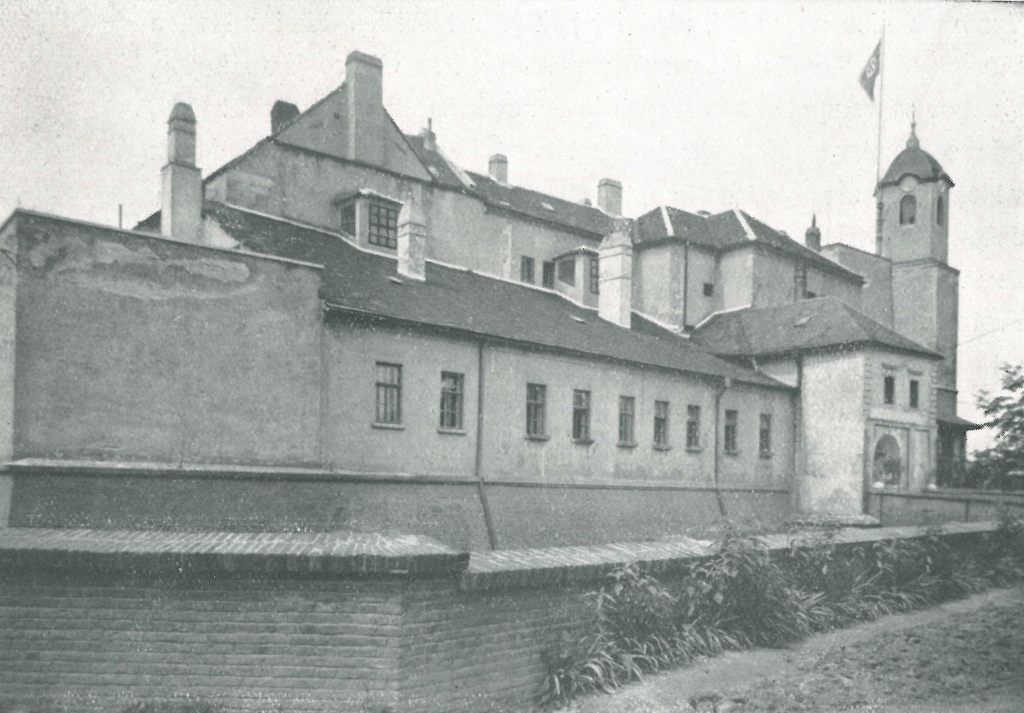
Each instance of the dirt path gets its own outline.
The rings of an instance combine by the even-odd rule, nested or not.
[[[860,626],[810,638],[790,649],[741,652],[698,661],[686,668],[649,677],[643,684],[630,686],[613,695],[594,695],[579,701],[579,713],[686,713],[701,712],[766,713],[828,712],[849,710],[900,713],[1024,713],[1024,586],[1012,589],[996,590],[920,612],[890,616]]]

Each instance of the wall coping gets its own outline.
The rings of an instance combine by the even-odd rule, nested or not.
[[[625,563],[637,563],[643,570],[656,574],[683,573],[691,561],[712,556],[719,549],[714,541],[682,538],[676,540],[639,543],[620,543],[596,546],[559,547],[472,553],[468,568],[462,576],[461,589],[492,589],[516,587],[564,585],[598,581]],[[865,528],[853,527],[833,530],[833,542],[839,545],[857,545],[893,539],[905,539],[925,537],[935,533],[950,537],[988,533],[997,530],[999,526],[997,522],[971,522],[967,523],[946,523],[940,527],[912,526]],[[771,551],[785,551],[814,534],[814,529],[797,533],[759,536]]]
[[[301,480],[472,485],[476,487],[480,481],[475,476],[451,474],[442,475],[398,472],[367,472],[335,470],[316,467],[186,463],[181,464],[143,461],[107,461],[35,458],[25,458],[6,463],[2,469],[8,473],[27,474],[44,476],[55,473],[94,476],[209,478],[257,480]],[[690,492],[757,493],[788,495],[790,491],[784,488],[769,488],[738,485],[716,488],[711,485],[607,479],[552,481],[486,480],[483,485],[490,487],[575,489],[618,489],[686,491]]]
[[[978,490],[940,489],[932,491],[914,492],[871,487],[867,491],[872,495],[887,497],[900,497],[912,499],[922,499],[954,501],[963,502],[963,501],[999,503],[1005,502],[1016,503],[1024,503],[1024,492],[1002,492]]]
[[[430,576],[455,576],[466,569],[470,554],[458,552],[430,538],[414,535],[381,535],[370,533],[267,533],[98,530],[78,529],[0,528],[0,567],[26,567],[38,570],[93,569],[103,571],[128,571],[184,575],[203,572],[228,573]]]

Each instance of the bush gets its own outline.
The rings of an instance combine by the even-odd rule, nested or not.
[[[1024,521],[1005,515],[998,531],[969,553],[952,547],[939,528],[930,529],[923,538],[880,541],[867,546],[852,546],[839,557],[834,530],[796,534],[787,553],[773,555],[762,540],[727,529],[716,554],[691,566],[679,582],[669,588],[631,563],[612,572],[592,596],[592,617],[580,635],[564,632],[543,654],[547,673],[539,697],[541,704],[565,703],[581,693],[613,690],[648,673],[730,649],[779,646],[813,633],[982,591],[986,587],[1024,580]]]

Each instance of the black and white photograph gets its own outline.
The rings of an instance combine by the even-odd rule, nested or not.
[[[0,0],[0,713],[1024,713],[1024,4],[1008,3],[341,0],[258,1]]]

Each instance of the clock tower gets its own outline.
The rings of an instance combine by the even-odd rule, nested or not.
[[[877,187],[878,221],[876,240],[876,253],[897,262],[921,259],[930,259],[943,263],[947,262],[949,204],[949,191],[954,185],[937,160],[921,148],[916,133],[916,124],[912,123],[911,133],[904,150],[895,158]]]
[[[948,265],[949,193],[954,184],[935,158],[921,148],[916,133],[916,124],[912,122],[910,135],[905,149],[898,154],[877,186],[878,216],[876,242],[876,253],[892,262],[893,326],[898,332],[941,354],[945,358],[937,366],[935,389],[935,405],[939,421],[956,422],[956,380],[958,333],[958,271]]]

